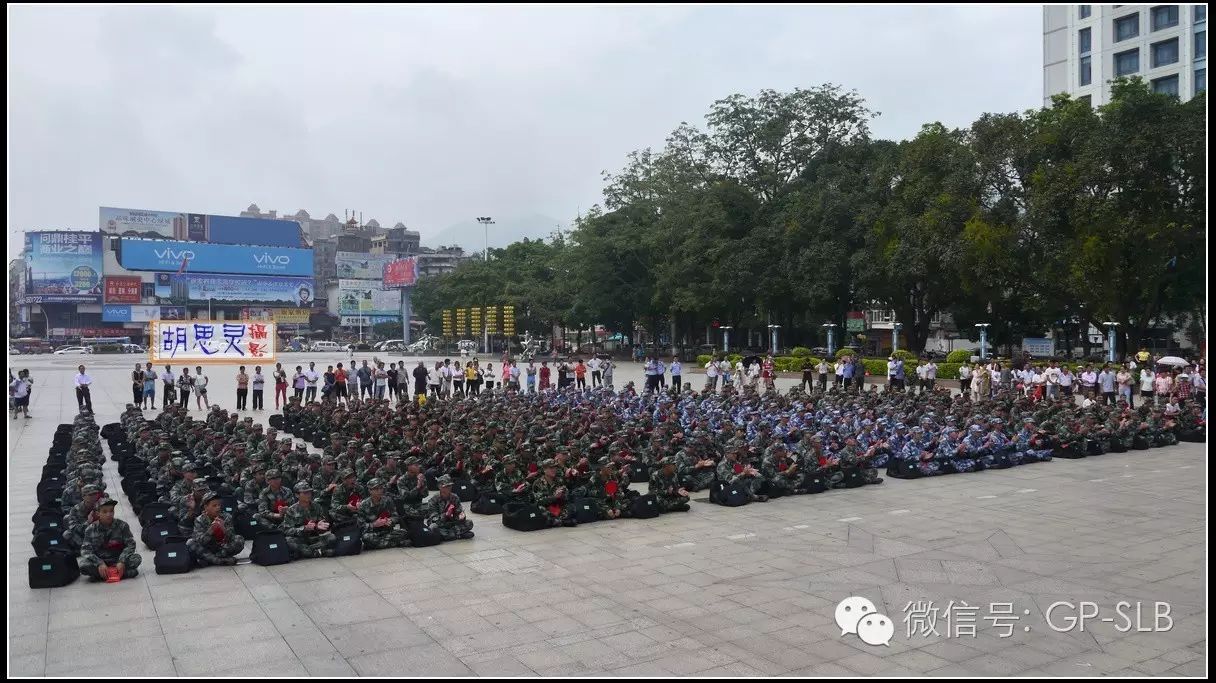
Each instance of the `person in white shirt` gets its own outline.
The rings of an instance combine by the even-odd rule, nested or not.
[[[1044,371],[1044,377],[1047,390],[1047,397],[1053,400],[1058,398],[1059,375],[1059,371],[1054,361]]]
[[[818,378],[819,390],[826,392],[827,388],[827,377],[830,367],[825,359],[821,359],[816,367],[816,371]]]
[[[844,371],[844,364],[842,360],[838,359],[834,363],[835,384],[835,388],[839,389],[843,387]]]
[[[1041,368],[1037,368],[1033,371],[1032,380],[1034,387],[1034,398],[1038,400],[1046,397],[1046,390],[1047,380],[1045,371]]]
[[[317,383],[321,375],[315,370],[315,362],[310,362],[308,370],[303,373],[306,383],[306,389],[305,402],[311,402],[316,399],[317,391]]]
[[[706,374],[706,380],[705,389],[711,391],[717,391],[717,381],[719,370],[719,364],[717,360],[712,358],[705,366]]]
[[[196,406],[200,411],[204,409],[204,403],[209,410],[209,400],[207,397],[207,387],[209,380],[207,376],[203,374],[203,370],[202,366],[196,366],[196,375],[194,380],[194,384],[196,391]]]
[[[1198,396],[1206,398],[1206,382],[1202,373],[1198,371],[1194,371],[1191,375],[1192,385],[1193,392]]]
[[[30,385],[25,376],[25,371],[19,371],[18,376],[13,378],[10,371],[10,381],[9,390],[10,396],[13,402],[13,419],[17,419],[17,416],[24,412],[25,419],[31,419],[28,410],[28,402]]]
[[[728,359],[724,357],[718,363],[718,375],[724,387],[732,382],[732,365]]]
[[[1140,371],[1139,384],[1142,403],[1153,403],[1154,383],[1155,375],[1151,367],[1146,366]]]
[[[427,369],[427,382],[430,397],[437,399],[440,398],[441,387],[442,363],[436,362],[434,366]]]
[[[600,358],[593,356],[587,364],[588,369],[591,371],[593,388],[602,386],[601,363]]]
[[[968,394],[970,389],[971,379],[972,372],[969,363],[965,362],[960,365],[958,372],[958,375],[960,383],[960,389],[962,394]]]
[[[1091,365],[1087,365],[1085,369],[1080,375],[1082,391],[1087,394],[1096,395],[1096,390],[1097,374]]]
[[[1069,368],[1066,366],[1060,369],[1059,376],[1059,384],[1061,393],[1066,399],[1071,400],[1073,395],[1072,391],[1072,387],[1074,379],[1074,375]]]
[[[931,359],[924,366],[924,385],[927,391],[931,392],[935,389],[936,375],[938,369],[936,363]]]

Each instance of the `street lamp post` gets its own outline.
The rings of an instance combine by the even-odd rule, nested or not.
[[[834,356],[835,350],[835,345],[834,330],[837,326],[837,324],[831,323],[826,323],[821,326],[827,329],[827,339],[828,357],[830,358]]]
[[[1107,328],[1108,334],[1108,361],[1112,363],[1116,362],[1116,339],[1117,327],[1121,324],[1117,322],[1108,321],[1103,323]]]
[[[990,324],[988,323],[975,324],[975,327],[979,328],[980,336],[980,357],[981,361],[987,359],[987,331]]]
[[[771,324],[768,327],[771,333],[771,351],[772,355],[776,356],[778,347],[777,341],[778,339],[778,331],[781,325]]]
[[[720,328],[723,332],[724,335],[723,350],[724,354],[729,354],[729,342],[730,330],[733,328],[730,326],[721,326]]]
[[[488,227],[496,222],[489,216],[476,217],[477,221],[483,225],[485,236],[485,249],[484,253],[485,263],[489,261],[488,244]],[[483,345],[484,353],[490,354],[488,326],[485,325],[483,319]],[[483,300],[483,313],[485,308]]]
[[[899,350],[898,344],[899,338],[899,331],[902,327],[902,323],[898,322],[893,322],[892,347],[892,354]]]

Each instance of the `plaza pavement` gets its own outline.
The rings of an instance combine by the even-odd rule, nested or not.
[[[157,576],[146,547],[140,577],[113,585],[78,582],[62,589],[30,590],[27,585],[31,514],[36,506],[34,488],[55,428],[77,413],[71,382],[78,362],[89,366],[98,424],[115,421],[130,396],[128,376],[137,357],[16,356],[9,367],[29,367],[35,380],[30,420],[8,420],[9,674],[29,676],[578,675],[958,675],[1206,675],[1206,447],[1199,444],[912,481],[887,479],[882,485],[730,508],[712,506],[695,493],[693,510],[652,519],[611,521],[527,534],[508,530],[494,517],[472,515],[477,538],[428,548],[389,550],[268,567],[207,568],[183,575]],[[1118,601],[1144,602],[1144,628],[1151,625],[1152,602],[1169,602],[1173,626],[1168,632],[1118,632],[1118,622],[1089,621],[1083,633],[1050,631],[1043,613],[1056,601],[1094,601],[1108,618]],[[949,637],[939,618],[937,637],[907,636],[904,606],[918,600],[979,606],[975,636]],[[867,597],[896,624],[890,646],[870,646],[834,625],[836,603],[852,595]],[[235,368],[211,367],[211,397],[230,409],[234,404]],[[1011,603],[1019,618],[1008,639],[987,619],[993,603]],[[316,357],[321,368],[339,357],[288,353],[285,366]],[[107,490],[122,494],[114,462],[106,462]],[[636,364],[617,370],[617,384],[642,377]],[[124,495],[117,513],[140,532]],[[261,423],[273,412],[248,413]]]

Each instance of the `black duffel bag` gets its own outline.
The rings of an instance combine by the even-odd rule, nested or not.
[[[462,479],[453,479],[451,491],[460,499],[462,503],[468,503],[477,500],[479,495],[476,485],[468,479],[460,478]]]
[[[250,560],[255,564],[262,566],[271,566],[289,563],[291,559],[288,546],[284,535],[278,531],[260,531],[254,537]]]
[[[638,461],[629,464],[629,474],[631,483],[645,483],[649,482],[650,474],[650,467],[646,464]]]
[[[341,526],[331,528],[331,532],[333,533],[337,540],[334,550],[335,556],[351,556],[360,554],[363,548],[361,538],[361,526],[356,522],[351,522]]]
[[[729,507],[737,507],[745,505],[750,502],[750,496],[747,488],[739,484],[727,484],[720,482],[715,482],[711,485],[710,492],[710,500],[717,504]]]
[[[491,491],[481,493],[477,500],[472,503],[470,508],[472,512],[479,514],[485,514],[489,515],[496,514],[501,514],[503,511],[503,506],[501,498],[499,494]]]
[[[639,496],[631,501],[629,509],[630,517],[637,519],[647,519],[659,516],[661,510],[656,498],[653,494],[648,494]]]
[[[443,537],[438,531],[427,524],[422,520],[413,520],[407,523],[407,531],[412,547],[425,547],[437,545],[443,542]]]
[[[857,488],[865,485],[865,478],[860,469],[852,467],[846,467],[841,469],[843,477],[841,483],[844,488]]]
[[[176,520],[171,518],[167,518],[156,522],[148,526],[143,527],[141,534],[141,539],[145,546],[152,550],[156,550],[173,538],[180,536],[181,530]]]
[[[178,574],[190,572],[194,568],[194,563],[186,543],[186,539],[179,535],[167,538],[156,550],[154,561],[155,570],[157,574]]]
[[[502,519],[503,525],[516,531],[534,531],[549,528],[549,517],[545,510],[533,504],[508,502],[503,506]]]
[[[29,585],[31,589],[62,587],[72,584],[80,575],[79,567],[75,554],[63,550],[47,551],[45,556],[30,558],[28,563]]]
[[[63,537],[62,533],[62,529],[58,528],[52,529],[44,529],[34,534],[31,544],[36,555],[41,557],[52,551],[62,551],[70,553],[74,551]]]
[[[284,417],[279,414],[273,414],[268,417],[269,426],[281,431],[284,429]]]
[[[591,498],[579,498],[574,500],[570,503],[572,516],[578,523],[582,524],[599,521],[602,517],[601,512],[601,506],[598,500]]]
[[[138,516],[142,527],[147,528],[165,520],[173,521],[170,511],[172,509],[170,504],[166,502],[157,502],[144,505]]]

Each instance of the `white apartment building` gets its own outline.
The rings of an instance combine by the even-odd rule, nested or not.
[[[1044,104],[1049,105],[1053,94],[1065,93],[1098,107],[1110,101],[1110,81],[1120,76],[1139,76],[1156,91],[1173,94],[1184,100],[1206,90],[1206,5],[1053,5],[1043,7],[1043,31],[1044,63],[1043,70]]]

